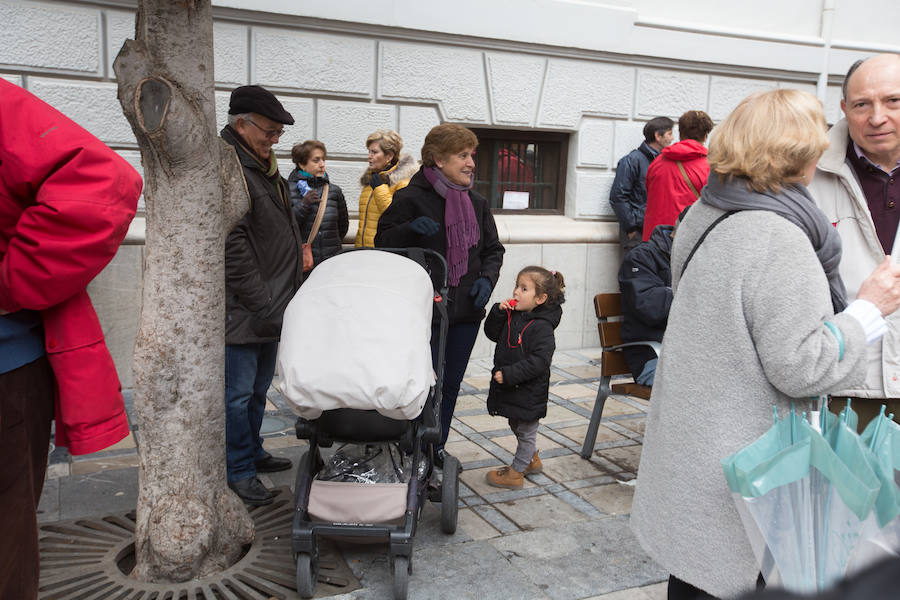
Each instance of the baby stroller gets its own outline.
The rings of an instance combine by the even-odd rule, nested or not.
[[[309,440],[309,449],[298,462],[295,486],[295,510],[292,527],[292,550],[296,558],[296,585],[301,598],[314,596],[318,570],[317,535],[388,540],[395,598],[407,598],[414,535],[426,497],[441,504],[441,531],[451,535],[457,528],[459,462],[446,454],[440,484],[434,470],[434,452],[440,440],[440,392],[443,379],[444,347],[447,331],[447,267],[441,254],[423,249],[361,249],[338,254],[317,266],[286,309],[278,357],[281,392],[298,415],[296,437]],[[410,466],[402,469],[407,481],[376,483],[325,480],[319,473],[326,470],[322,452],[337,442],[363,445],[392,444]],[[437,373],[432,367],[430,342],[434,311],[438,311],[435,330],[440,333]]]

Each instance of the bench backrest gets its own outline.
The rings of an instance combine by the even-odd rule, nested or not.
[[[603,376],[620,375],[630,375],[631,372],[624,357],[624,353],[620,350],[607,350],[622,343],[621,334],[622,317],[621,300],[621,294],[616,293],[595,294],[594,301],[594,307],[598,322],[598,329],[603,350],[601,370]]]

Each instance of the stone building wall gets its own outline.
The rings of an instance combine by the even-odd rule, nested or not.
[[[225,125],[229,91],[240,84],[262,84],[275,92],[296,120],[276,147],[283,176],[290,172],[290,146],[314,137],[327,144],[329,177],[343,188],[353,219],[366,158],[365,137],[376,128],[394,128],[403,136],[407,150],[417,156],[427,130],[444,120],[488,128],[565,132],[569,134],[564,215],[497,215],[497,222],[507,253],[495,300],[510,294],[518,268],[536,262],[565,273],[568,299],[557,335],[557,346],[565,349],[598,345],[591,300],[594,293],[617,290],[616,273],[620,261],[617,228],[607,200],[617,160],[641,142],[643,122],[659,114],[676,118],[687,109],[702,109],[719,122],[746,94],[759,90],[791,86],[821,94],[831,123],[839,118],[840,77],[854,58],[898,47],[828,39],[818,25],[822,3],[804,0],[792,6],[765,0],[760,10],[770,10],[772,32],[750,32],[728,27],[727,3],[707,3],[707,24],[673,22],[665,3],[648,0],[574,3],[561,1],[457,0],[455,17],[448,20],[426,2],[395,0],[386,7],[349,0],[329,6],[310,2],[218,0],[214,2],[216,102],[219,125]],[[140,155],[133,135],[118,105],[112,63],[124,40],[134,34],[133,0],[65,1],[0,0],[4,42],[0,46],[0,75],[35,93],[109,144],[140,171]],[[115,261],[90,286],[124,383],[131,385],[130,357],[140,304],[142,223],[139,217]],[[896,23],[900,10],[892,0],[869,0],[866,4]],[[844,22],[839,34],[867,41],[862,21],[852,30]],[[474,356],[490,356],[492,346],[481,336]],[[842,0],[836,6],[849,14]]]

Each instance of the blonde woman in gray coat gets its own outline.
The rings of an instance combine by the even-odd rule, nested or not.
[[[900,267],[884,262],[865,280],[856,299],[848,305],[839,272],[840,238],[805,189],[827,143],[825,122],[820,102],[811,94],[784,88],[747,97],[718,128],[709,148],[710,176],[701,196],[679,227],[672,254],[674,296],[650,406],[630,525],[646,552],[670,573],[669,598],[726,598],[754,588],[759,571],[723,475],[721,460],[755,440],[771,426],[773,404],[783,414],[794,401],[800,410],[812,409],[808,399],[864,381],[867,345],[878,341],[885,330],[884,317],[900,306]]]

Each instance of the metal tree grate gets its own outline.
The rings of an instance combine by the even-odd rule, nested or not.
[[[134,512],[48,523],[39,526],[41,568],[39,598],[46,600],[209,600],[283,600],[297,598],[294,562],[290,542],[291,525],[294,507],[291,492],[286,488],[278,488],[274,502],[266,506],[251,508],[249,512],[256,526],[256,536],[245,556],[229,568],[211,577],[180,583],[160,584],[135,581],[122,571],[133,565],[135,517]],[[358,589],[360,584],[336,548],[325,540],[321,540],[318,582],[316,597],[330,596]]]

